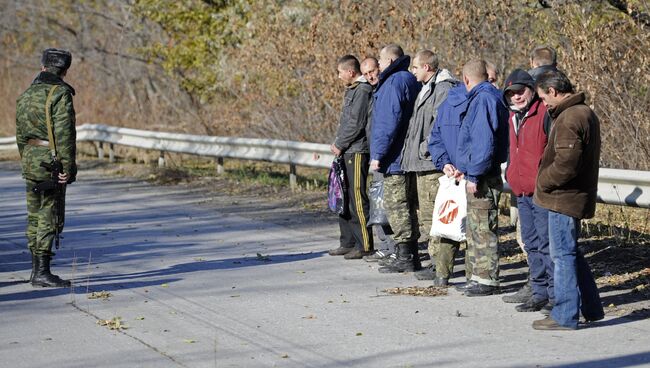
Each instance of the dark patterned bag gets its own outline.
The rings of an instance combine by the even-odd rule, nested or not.
[[[329,174],[328,183],[328,206],[331,211],[339,215],[345,215],[347,212],[347,188],[345,175],[345,171],[343,165],[342,157],[335,157],[332,163]]]

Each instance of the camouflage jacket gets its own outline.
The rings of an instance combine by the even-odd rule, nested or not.
[[[22,174],[25,179],[40,181],[50,179],[50,173],[40,166],[41,162],[52,162],[50,148],[46,146],[27,145],[29,139],[36,139],[48,141],[48,133],[45,108],[47,97],[52,87],[58,85],[52,96],[51,105],[51,116],[55,145],[58,156],[63,166],[63,171],[69,175],[71,184],[76,178],[76,141],[75,114],[72,97],[75,93],[74,89],[53,73],[41,72],[27,90],[21,94],[17,101],[16,114],[16,140],[21,158]]]

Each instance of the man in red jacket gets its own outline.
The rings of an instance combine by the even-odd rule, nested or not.
[[[533,203],[538,166],[547,142],[547,133],[550,125],[545,118],[547,109],[534,91],[534,79],[525,71],[517,68],[506,78],[503,95],[505,104],[511,110],[509,120],[509,162],[506,174],[506,178],[517,200],[522,236],[529,266],[532,296],[520,303],[524,303],[516,306],[518,312],[530,312],[539,311],[548,304],[547,308],[549,312],[554,299],[553,284],[553,265],[549,251],[548,210]]]

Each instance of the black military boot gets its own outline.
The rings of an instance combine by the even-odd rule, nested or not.
[[[55,275],[51,274],[50,270],[50,266],[51,256],[36,256],[38,265],[36,269],[34,276],[31,281],[32,286],[51,287],[70,287],[71,285],[70,281],[62,279]]]
[[[37,268],[38,269],[39,260],[32,252],[31,256],[32,262],[32,268],[29,280],[28,282],[31,283],[33,280],[36,273]]]
[[[396,245],[396,253],[397,257],[392,263],[386,266],[378,268],[380,273],[393,273],[412,272],[417,269],[415,266],[415,260],[413,254],[413,248],[415,248],[415,252],[417,252],[417,243],[401,243]]]

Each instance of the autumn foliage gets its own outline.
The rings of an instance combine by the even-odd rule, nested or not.
[[[528,68],[528,55],[535,45],[550,45],[558,50],[560,68],[565,70],[579,90],[587,91],[590,103],[601,117],[603,141],[602,167],[649,169],[650,146],[650,33],[647,24],[605,1],[545,1],[550,7],[542,7],[538,1],[457,0],[368,2],[349,0],[332,1],[158,0],[139,0],[121,3],[109,1],[49,1],[48,6],[29,10],[21,1],[4,1],[3,18],[11,11],[18,12],[0,32],[0,96],[12,102],[38,68],[38,50],[51,45],[69,48],[77,56],[70,77],[79,91],[80,122],[96,122],[133,127],[204,134],[275,138],[326,143],[330,140],[337,123],[343,87],[336,77],[335,60],[348,52],[361,57],[376,55],[383,44],[400,43],[410,55],[426,47],[439,54],[442,66],[457,74],[465,61],[478,56],[490,60],[499,66],[501,80],[515,67]],[[0,135],[13,134],[12,105],[0,113]],[[645,1],[628,1],[628,9],[649,9]],[[46,36],[56,30],[62,37]]]

